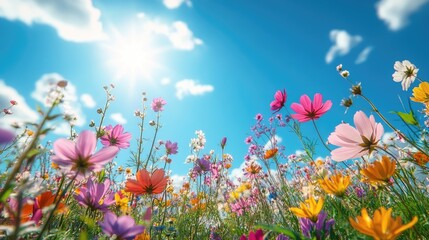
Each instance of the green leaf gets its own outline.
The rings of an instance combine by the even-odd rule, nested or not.
[[[35,156],[40,153],[40,150],[36,149],[32,149],[27,153],[26,157],[29,158],[31,158]]]
[[[48,120],[53,120],[63,115],[61,114],[56,114],[48,116],[45,118]]]
[[[98,182],[104,182],[105,174],[105,169],[104,169],[98,173]]]
[[[79,238],[79,240],[89,240],[88,232],[85,230],[84,230],[80,233]]]
[[[292,239],[297,240],[301,240],[301,239],[300,235],[288,229],[278,226],[272,225],[260,224],[255,227],[257,228],[261,228],[267,230],[269,230],[280,233],[291,238]]]
[[[399,112],[392,112],[398,115],[405,123],[417,126],[419,125],[418,121],[416,120],[414,115],[412,111],[409,112],[411,113]]]
[[[0,197],[0,202],[6,202],[7,199],[12,192],[13,190],[13,186],[10,185],[5,188],[7,189],[4,189],[1,196]]]

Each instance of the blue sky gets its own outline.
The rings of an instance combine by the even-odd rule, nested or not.
[[[359,99],[346,115],[339,101],[349,95],[349,84],[338,75],[334,67],[341,63],[351,72],[351,80],[362,83],[364,91],[394,123],[401,124],[396,117],[387,112],[401,109],[398,96],[406,102],[411,90],[404,92],[399,84],[392,81],[393,65],[395,61],[408,59],[420,69],[419,76],[427,80],[429,34],[427,30],[429,19],[429,5],[427,0],[333,1],[280,1],[232,0],[201,1],[179,0],[100,1],[82,0],[70,1],[62,0],[41,2],[34,0],[3,0],[0,9],[0,106],[5,108],[11,98],[20,102],[14,110],[14,114],[1,119],[3,126],[15,121],[38,120],[34,111],[36,105],[41,105],[41,96],[49,79],[65,78],[75,87],[70,94],[70,103],[66,110],[79,114],[77,130],[87,129],[90,119],[99,120],[95,110],[102,105],[105,97],[102,86],[112,83],[116,86],[112,93],[117,97],[110,107],[107,121],[111,124],[122,122],[127,130],[137,136],[137,119],[132,115],[141,105],[141,93],[146,91],[149,101],[161,96],[168,102],[163,113],[159,139],[179,142],[179,154],[173,158],[174,173],[185,174],[190,166],[183,164],[190,151],[188,145],[196,130],[203,130],[207,138],[206,153],[212,149],[220,153],[219,143],[222,137],[228,137],[227,152],[233,155],[237,168],[248,150],[244,140],[254,122],[254,116],[261,112],[267,119],[270,114],[269,105],[276,90],[286,89],[288,96],[287,108],[303,94],[313,95],[318,92],[334,102],[332,109],[318,121],[322,136],[327,137],[342,120],[349,122],[356,110],[361,109],[369,114],[371,109]],[[295,136],[285,129],[278,133],[289,154],[300,148]],[[311,123],[303,125],[304,135],[315,136]],[[123,150],[118,160],[127,160],[129,150]],[[144,136],[151,137],[153,133],[149,126]],[[148,121],[156,116],[148,110]],[[327,155],[326,151],[320,147],[320,155]],[[58,131],[55,137],[65,137]]]

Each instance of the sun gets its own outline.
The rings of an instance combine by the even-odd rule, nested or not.
[[[122,33],[115,29],[112,36],[111,40],[107,43],[103,45],[103,49],[105,52],[106,62],[108,67],[113,73],[116,80],[124,80],[134,85],[137,81],[150,81],[154,79],[155,74],[164,67],[160,64],[162,55],[162,53],[166,50],[157,46],[154,40],[154,37],[149,33],[142,31],[131,31],[127,33]]]

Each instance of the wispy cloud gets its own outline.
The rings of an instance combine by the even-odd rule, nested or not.
[[[33,23],[49,25],[55,29],[60,37],[65,40],[77,42],[84,42],[101,40],[106,38],[100,19],[101,14],[100,10],[94,7],[91,0],[75,0],[71,1],[67,0],[43,1],[37,0],[2,0],[0,6],[0,16],[11,21],[19,20],[28,25],[32,25]]]
[[[30,108],[27,103],[25,99],[16,89],[12,87],[7,85],[3,80],[0,80],[0,108],[2,109],[10,106],[10,100],[15,100],[18,104],[13,107],[12,110],[13,113],[11,115],[7,115],[1,118],[0,125],[7,127],[14,123],[21,124],[25,122],[34,122],[38,120],[39,114]]]
[[[92,96],[89,94],[82,94],[80,97],[80,101],[82,102],[85,107],[90,108],[94,108],[96,105],[96,103]]]
[[[330,31],[330,38],[333,43],[333,44],[327,53],[325,59],[326,63],[330,63],[338,56],[342,56],[348,54],[350,50],[362,41],[362,37],[358,35],[353,36],[346,32],[348,31],[335,29]]]
[[[194,80],[189,79],[185,79],[180,81],[175,84],[176,92],[176,97],[181,100],[182,99],[186,96],[189,95],[194,95],[192,96],[199,95],[203,95],[210,92],[214,91],[214,87],[211,85],[206,85],[200,84]]]
[[[123,116],[121,113],[115,113],[111,114],[110,118],[114,121],[118,123],[118,124],[122,124],[122,125],[127,123],[127,121]]]
[[[360,64],[366,61],[373,48],[370,46],[368,47],[367,47],[363,50],[362,51],[358,56],[355,62],[355,64]]]
[[[378,17],[382,20],[387,24],[389,29],[393,31],[397,31],[399,30],[408,24],[410,15],[416,12],[425,4],[429,1],[429,0],[382,0],[376,3],[377,13]]]
[[[272,137],[271,138],[268,142],[267,140],[267,142],[264,146],[264,150],[272,149],[273,148],[282,142],[282,138],[280,136],[276,135]]]
[[[175,9],[179,7],[183,4],[185,4],[189,7],[193,6],[192,5],[192,2],[189,0],[163,0],[163,3],[167,8],[171,9]]]

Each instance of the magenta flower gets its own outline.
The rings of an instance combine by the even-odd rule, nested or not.
[[[105,127],[104,132],[105,130],[105,134],[100,138],[101,142],[104,146],[116,146],[123,149],[128,148],[130,145],[130,141],[132,137],[131,133],[125,132],[124,134],[124,130],[123,126],[118,124],[114,128],[110,125]]]
[[[167,103],[164,99],[160,98],[156,98],[152,100],[151,107],[154,112],[158,112],[163,111],[163,106],[167,104]]]
[[[144,232],[145,227],[140,225],[136,225],[134,219],[129,216],[123,216],[117,217],[114,213],[110,212],[106,212],[104,216],[104,222],[98,222],[103,232],[110,237],[116,236],[116,239],[125,240],[132,240],[138,235]]]
[[[87,207],[93,210],[100,210],[104,212],[107,211],[109,206],[115,202],[113,193],[107,193],[109,189],[110,185],[110,180],[106,179],[103,183],[97,183],[93,182],[91,178],[89,178],[85,186],[81,187],[79,190],[79,194],[75,195],[75,199],[79,202],[79,204]]]
[[[264,235],[262,229],[258,229],[256,232],[251,231],[249,232],[249,236],[248,239],[244,233],[240,238],[240,240],[262,240],[264,239]]]
[[[101,150],[94,154],[97,142],[95,133],[88,131],[84,131],[77,137],[76,142],[66,139],[59,139],[54,142],[53,147],[55,155],[51,157],[52,162],[56,164],[71,176],[75,176],[76,174],[78,180],[82,180],[86,176],[92,171],[96,172],[101,170],[105,164],[111,161],[115,157],[119,150],[119,148],[115,146],[110,146],[102,148]]]
[[[274,99],[270,104],[271,110],[277,112],[281,110],[286,102],[287,96],[286,92],[285,90],[281,91],[279,90],[275,93],[274,98]]]
[[[0,129],[0,145],[3,144],[7,144],[13,141],[15,137],[15,134],[14,136],[13,132],[3,129]]]
[[[329,143],[341,147],[331,151],[332,159],[336,161],[343,161],[352,158],[360,157],[371,153],[375,149],[384,132],[383,124],[376,123],[374,118],[371,114],[369,118],[361,111],[355,112],[354,118],[355,128],[345,123],[336,126],[335,130],[328,138]]]
[[[314,95],[314,99],[312,103],[311,100],[307,95],[303,94],[300,99],[300,104],[296,103],[292,103],[291,108],[297,113],[291,115],[292,118],[297,120],[302,123],[302,122],[306,122],[311,120],[318,119],[330,109],[332,105],[332,101],[328,100],[324,103],[322,101],[322,96],[319,92]]]
[[[167,155],[173,154],[177,154],[178,153],[178,149],[177,142],[172,143],[172,142],[168,140],[167,142],[166,140],[165,146]]]

